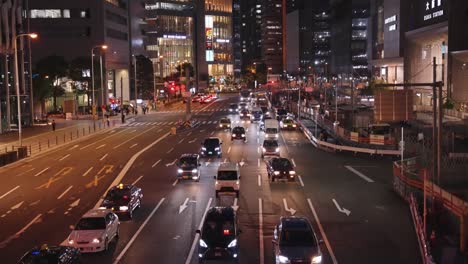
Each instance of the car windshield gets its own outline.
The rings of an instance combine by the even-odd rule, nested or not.
[[[218,171],[217,181],[218,180],[237,180],[237,172],[235,171]]]
[[[316,242],[312,233],[310,230],[298,229],[286,229],[281,232],[280,243],[281,246],[316,246]]]
[[[197,159],[194,157],[182,157],[179,162],[181,166],[185,166],[197,164]]]
[[[105,220],[103,217],[91,217],[87,218],[82,218],[78,223],[75,228],[75,230],[102,230],[106,229],[106,225]]]
[[[287,159],[273,159],[272,161],[272,165],[276,168],[292,169],[292,165],[290,161]]]
[[[232,104],[231,103],[230,108],[238,108],[238,105],[236,104]]]
[[[268,134],[272,134],[277,133],[277,129],[275,128],[266,128],[265,132]]]
[[[266,147],[277,147],[278,145],[277,141],[271,140],[265,140],[263,146]]]
[[[230,120],[228,119],[222,119],[221,118],[220,123],[230,123]]]
[[[245,132],[244,128],[240,127],[237,127],[233,129],[233,133],[244,133]]]
[[[219,139],[215,138],[209,138],[211,139],[207,139],[204,141],[204,145],[210,147],[218,146],[219,144]]]
[[[286,124],[293,123],[291,119],[285,119],[284,118],[283,123],[288,123]]]
[[[128,200],[130,196],[130,190],[126,188],[122,189],[116,188],[115,189],[111,189],[107,194],[106,196],[106,200],[116,201],[123,200]]]
[[[209,219],[204,223],[203,230],[203,237],[208,241],[215,241],[220,240],[224,237],[229,236],[234,236],[235,234],[234,225],[233,221],[223,221],[223,217],[221,215],[217,218],[221,218],[219,219]]]

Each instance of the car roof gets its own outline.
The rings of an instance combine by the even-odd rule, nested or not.
[[[241,129],[245,130],[245,128],[241,126],[237,126],[232,129]]]
[[[266,139],[262,142],[264,143],[269,142],[274,142],[278,143],[278,140],[274,139]]]
[[[198,158],[198,154],[186,153],[184,154],[182,154],[180,158]]]
[[[290,217],[281,217],[280,221],[283,229],[306,229],[314,231],[308,219],[304,217],[288,216]]]
[[[105,217],[109,212],[113,212],[109,209],[92,209],[90,210],[84,214],[82,218],[86,218],[101,217]]]
[[[224,171],[225,170],[230,171],[234,170],[238,170],[238,164],[234,162],[224,162],[226,163],[221,163],[218,168],[218,170]]]
[[[235,211],[232,207],[228,207],[216,206],[217,207],[212,207],[207,211],[206,220],[218,220],[216,219],[225,220],[234,220],[235,215]]]
[[[223,117],[225,118],[221,118],[220,121],[231,121],[230,118],[229,118]]]

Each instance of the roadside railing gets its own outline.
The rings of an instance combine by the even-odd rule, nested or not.
[[[408,200],[411,214],[417,237],[419,247],[422,259],[424,264],[433,264],[435,263],[432,256],[430,252],[430,248],[428,242],[421,217],[419,214],[417,202],[413,194],[410,194]]]

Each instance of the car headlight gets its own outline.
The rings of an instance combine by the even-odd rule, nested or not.
[[[97,209],[106,209],[106,207],[105,206],[101,206]]]
[[[232,110],[234,109],[229,109],[230,112],[234,111]]]
[[[320,255],[318,256],[314,256],[312,259],[312,263],[314,264],[321,263],[322,259],[322,256]]]
[[[74,240],[70,240],[69,239],[68,244],[73,245],[74,244]]]
[[[92,241],[92,243],[97,244],[101,243],[102,240],[99,238],[94,238]]]
[[[121,206],[120,205],[119,210],[123,211],[127,211],[128,210],[128,206]]]
[[[293,171],[289,171],[290,172],[288,173],[293,175],[297,172]]]
[[[202,247],[207,248],[208,246],[201,238],[199,241],[199,245]]]
[[[279,152],[280,150],[281,149],[277,148],[276,147],[275,152]]]
[[[237,239],[235,239],[228,244],[228,248],[236,247],[237,245]]]
[[[242,134],[241,137],[245,137],[245,134]]]
[[[202,150],[206,151],[206,147],[202,147]]]
[[[280,262],[281,263],[290,263],[289,258],[281,255],[278,257],[278,259]]]
[[[199,172],[198,171],[197,169],[194,169],[190,172],[195,173]]]
[[[224,125],[220,124],[219,127],[222,127]]]
[[[274,171],[275,176],[276,175],[279,175],[281,173],[278,171]]]
[[[266,148],[263,147],[263,152],[266,152]]]
[[[294,127],[296,127],[296,124],[291,125]]]
[[[215,151],[219,151],[220,149],[221,148],[217,147],[216,146]]]
[[[275,138],[278,138],[280,136],[277,134],[275,134]]]
[[[183,170],[182,169],[178,169],[177,171],[179,174],[183,173]]]

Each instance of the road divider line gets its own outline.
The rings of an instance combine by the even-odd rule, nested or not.
[[[51,167],[48,167],[39,172],[34,175],[35,176],[39,176],[40,175],[49,169]]]
[[[144,176],[145,175],[141,175],[140,177],[135,180],[132,184],[133,185],[134,185],[140,181]]]
[[[72,154],[68,154],[59,159],[59,161],[62,161],[71,155]]]
[[[122,133],[127,131],[127,129],[125,129],[123,130],[118,132],[108,137],[105,137],[99,140],[89,144],[79,149],[81,150],[85,149],[90,146],[95,145],[95,144],[104,140],[106,140],[110,137],[115,136]]]
[[[100,161],[104,160],[108,155],[108,153],[105,154],[105,155],[100,158]]]
[[[107,145],[105,144],[103,144],[101,145],[97,147],[96,146],[96,150],[104,147],[105,146]]]
[[[0,195],[0,199],[4,198],[5,197],[9,194],[13,192],[17,189],[21,187],[19,185],[15,187],[1,196]]]
[[[333,264],[337,264],[338,263],[333,251],[333,250],[326,235],[316,212],[314,208],[310,198],[307,198],[308,204],[313,214],[320,231],[321,234],[329,253],[332,260]]]
[[[230,153],[231,149],[231,147],[229,147],[227,151],[228,155]]]
[[[302,187],[304,187],[304,185],[301,175],[298,175],[299,180]]]
[[[344,166],[344,167],[352,172],[361,178],[370,183],[372,183],[375,181],[373,180],[362,173],[358,171],[350,166]]]
[[[15,176],[20,176],[27,173],[32,171],[36,169],[34,168],[32,168],[28,170],[18,174]]]
[[[184,141],[184,138],[183,138],[177,143],[180,144]]]
[[[262,200],[263,199],[259,198],[259,221],[259,250],[260,250],[259,254],[260,260],[260,264],[264,264],[264,246],[263,227],[263,209]]]
[[[133,145],[129,147],[130,149],[138,145],[138,143],[137,143],[133,144]]]
[[[171,153],[174,149],[175,148],[171,148],[168,152],[167,150],[167,154]]]
[[[114,261],[113,263],[116,264],[120,261],[131,246],[134,242],[143,229],[159,208],[162,204],[164,202],[165,198],[162,198],[150,214],[139,228],[137,231],[130,240],[125,247]]]
[[[57,199],[59,200],[60,199],[71,189],[72,189],[73,186],[69,186]]]
[[[161,159],[159,160],[152,165],[152,169],[153,168],[161,162]]]
[[[150,131],[151,130],[155,128],[153,127],[151,128],[146,130],[138,134],[123,142],[113,147],[113,149],[116,149],[126,143],[141,135],[145,134],[145,133]]]
[[[172,186],[176,186],[178,182],[178,179],[177,179],[173,182]]]
[[[296,167],[296,164],[294,159],[292,157],[291,161],[294,167]]]
[[[91,167],[82,175],[83,177],[88,175],[89,173],[93,168],[94,167]]]
[[[258,178],[258,186],[261,187],[261,176],[259,173]]]
[[[185,264],[190,264],[192,261],[192,259],[195,249],[197,243],[199,238],[199,234],[197,232],[194,239],[188,256],[185,262]],[[210,198],[208,202],[205,210],[200,223],[198,227],[198,230],[201,230],[203,225],[204,220],[212,202],[213,198]]]

